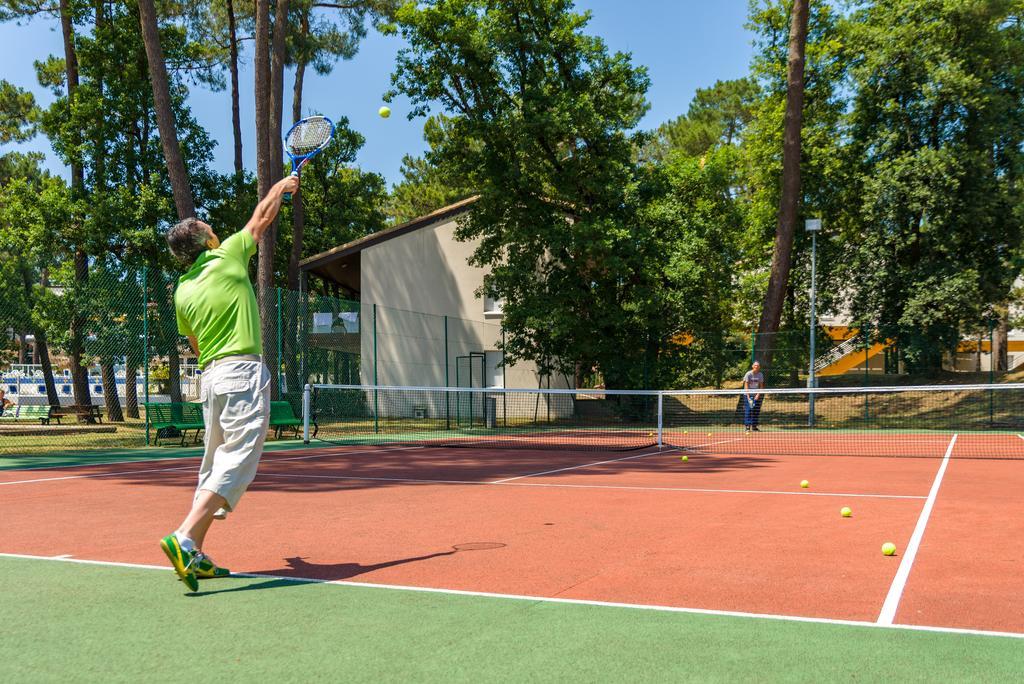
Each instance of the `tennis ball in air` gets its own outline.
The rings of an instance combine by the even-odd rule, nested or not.
[[[896,548],[895,543],[887,542],[882,545],[882,551],[883,555],[889,556],[893,556],[896,552]]]
[[[391,114],[391,109],[387,106],[381,106],[378,111],[378,114],[383,118],[389,118]]]
[[[843,507],[840,512],[841,516],[847,518],[852,516],[852,510],[848,507]]]
[[[809,486],[809,481],[803,479],[800,483],[800,487],[803,488],[808,488]]]

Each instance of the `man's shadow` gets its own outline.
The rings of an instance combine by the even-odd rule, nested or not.
[[[250,575],[272,575],[264,580],[239,587],[207,591],[202,590],[215,580],[204,580],[200,582],[200,591],[189,595],[194,597],[256,590],[271,589],[349,579],[375,570],[457,554],[461,551],[484,550],[503,548],[504,544],[493,543],[454,545],[451,550],[367,565],[356,563],[317,564],[307,562],[304,557],[294,557],[284,559],[288,567],[233,575],[238,578]]]

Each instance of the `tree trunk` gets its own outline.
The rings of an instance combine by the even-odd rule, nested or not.
[[[164,155],[179,220],[195,216],[195,206],[176,131],[176,126],[172,108],[167,71],[159,35],[154,0],[139,0],[140,21],[147,57],[154,100],[154,106]]]
[[[999,312],[999,319],[993,335],[992,363],[994,363],[994,368],[995,372],[1007,372],[1009,368],[1008,357],[1008,336],[1009,328],[1007,311],[1004,306]]]
[[[70,326],[69,359],[72,378],[72,387],[75,404],[81,406],[91,405],[91,401],[87,366],[83,364],[84,344],[86,321],[81,312],[82,305],[77,296],[87,288],[88,276],[88,258],[84,250],[79,248],[75,250],[74,259],[75,281],[73,287],[73,309]]]
[[[804,96],[804,74],[805,50],[808,25],[808,0],[794,0],[792,8],[787,73],[787,91],[784,124],[783,152],[781,190],[777,229],[772,260],[770,277],[760,321],[756,358],[768,369],[771,365],[775,334],[779,327],[792,260],[792,250],[799,204],[801,183],[800,172],[802,111]]]
[[[42,368],[48,404],[52,406],[59,406],[59,396],[56,388],[54,375],[45,332],[40,328],[35,331],[37,359]]]
[[[183,397],[181,389],[181,373],[180,354],[177,345],[175,344],[169,348],[168,355],[169,377],[169,397],[171,402],[178,403],[183,402]]]
[[[82,341],[84,322],[76,307],[71,316],[69,352],[75,402],[81,404],[90,404],[87,374],[82,367],[83,346]],[[76,49],[74,43],[74,31],[70,6],[70,0],[60,0],[59,9],[65,58],[66,81],[69,107],[74,107],[79,80],[79,74]],[[77,151],[71,156],[70,171],[72,196],[78,200],[84,193],[84,171]],[[81,245],[76,245],[74,251],[75,279],[75,288],[82,287],[87,279],[88,262],[84,249]],[[77,149],[80,141],[73,139]],[[57,398],[55,390],[53,398]]]
[[[288,293],[285,323],[285,362],[287,385],[290,391],[295,391],[300,385],[298,356],[301,352],[297,343],[298,326],[297,321],[297,294],[300,288],[299,277],[299,263],[302,254],[304,235],[304,205],[301,190],[293,194],[292,201],[293,235],[293,243],[288,265],[287,279]],[[292,120],[297,121],[302,118],[302,101],[306,64],[304,56],[301,52],[296,65],[296,73],[293,91]],[[301,38],[305,39],[309,31],[309,14],[304,11],[300,19]]]
[[[231,85],[232,120],[234,148],[234,167],[238,182],[240,186],[243,171],[242,144],[239,101],[238,58],[237,35],[233,5],[233,0],[226,0],[226,6],[229,31],[229,49],[230,53],[229,66]]]
[[[264,361],[270,371],[272,384],[271,393],[273,399],[278,399],[280,392],[280,360],[278,356],[278,326],[277,295],[274,285],[273,261],[279,220],[275,220],[262,238],[259,247],[259,258],[257,272],[257,293],[260,305]],[[270,59],[269,127],[267,135],[268,157],[268,187],[280,179],[283,165],[281,138],[283,99],[283,75],[286,51],[288,0],[279,0],[276,7]]]
[[[161,344],[162,348],[154,351],[155,356],[167,355],[169,371],[169,393],[170,401],[177,403],[182,401],[180,363],[180,355],[178,345],[179,340],[173,298],[174,283],[167,281],[165,274],[158,271],[154,291],[158,311],[157,339]]]
[[[288,266],[287,281],[289,290],[297,291],[299,287],[299,263],[303,251],[304,229],[304,207],[301,190],[293,194],[292,202],[293,214],[293,243]],[[293,92],[292,115],[293,122],[302,118],[302,99],[306,64],[303,56],[299,57],[296,66],[296,72]],[[308,35],[309,27],[308,14],[303,12],[300,25],[302,39]]]
[[[127,417],[135,419],[140,419],[137,388],[137,367],[133,364],[132,359],[126,359],[125,376],[125,409]]]
[[[36,324],[33,319],[31,331],[34,337],[34,362],[42,367],[48,404],[52,406],[59,406],[59,396],[57,392],[44,328]],[[32,277],[30,271],[26,269],[23,273],[23,283],[27,303],[30,310],[34,308],[32,292],[33,286]],[[47,283],[47,277],[44,269],[40,283],[41,287],[45,290]]]
[[[113,364],[108,360],[101,360],[101,371],[107,417],[109,422],[124,422],[124,417],[122,412],[117,390],[116,377]]]
[[[979,374],[982,370],[982,354],[983,338],[982,333],[979,332],[978,337],[975,356],[974,371]],[[954,363],[954,371],[955,369],[955,361]]]

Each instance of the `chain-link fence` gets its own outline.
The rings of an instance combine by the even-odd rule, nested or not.
[[[0,455],[74,452],[197,442],[201,432],[174,426],[195,421],[201,375],[194,352],[178,332],[173,298],[178,276],[153,268],[130,269],[96,260],[77,270],[71,265],[49,274],[0,273],[0,389],[4,393],[0,418]],[[258,292],[265,360],[273,376],[273,400],[287,402],[294,415],[300,415],[302,387],[308,383],[459,387],[556,388],[573,386],[577,378],[540,376],[532,363],[505,364],[503,333],[499,320],[470,320],[456,316],[421,313],[315,294],[272,287]],[[710,331],[675,335],[664,354],[654,355],[637,375],[648,390],[739,386],[754,360],[760,361],[769,387],[805,386],[810,362],[810,345],[806,331],[781,331],[770,338],[742,332]],[[824,384],[887,384],[900,369],[895,345],[874,341],[854,330],[822,327],[816,340],[815,369]],[[583,384],[601,385],[600,376],[590,376]]]

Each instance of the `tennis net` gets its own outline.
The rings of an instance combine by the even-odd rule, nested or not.
[[[676,448],[695,453],[727,455],[825,455],[943,457],[948,450],[953,457],[1024,458],[1024,384],[927,386],[746,390],[633,391],[585,389],[526,389],[320,385],[307,385],[303,401],[304,438],[339,444],[412,444],[422,446],[578,450],[633,450],[647,448]]]

